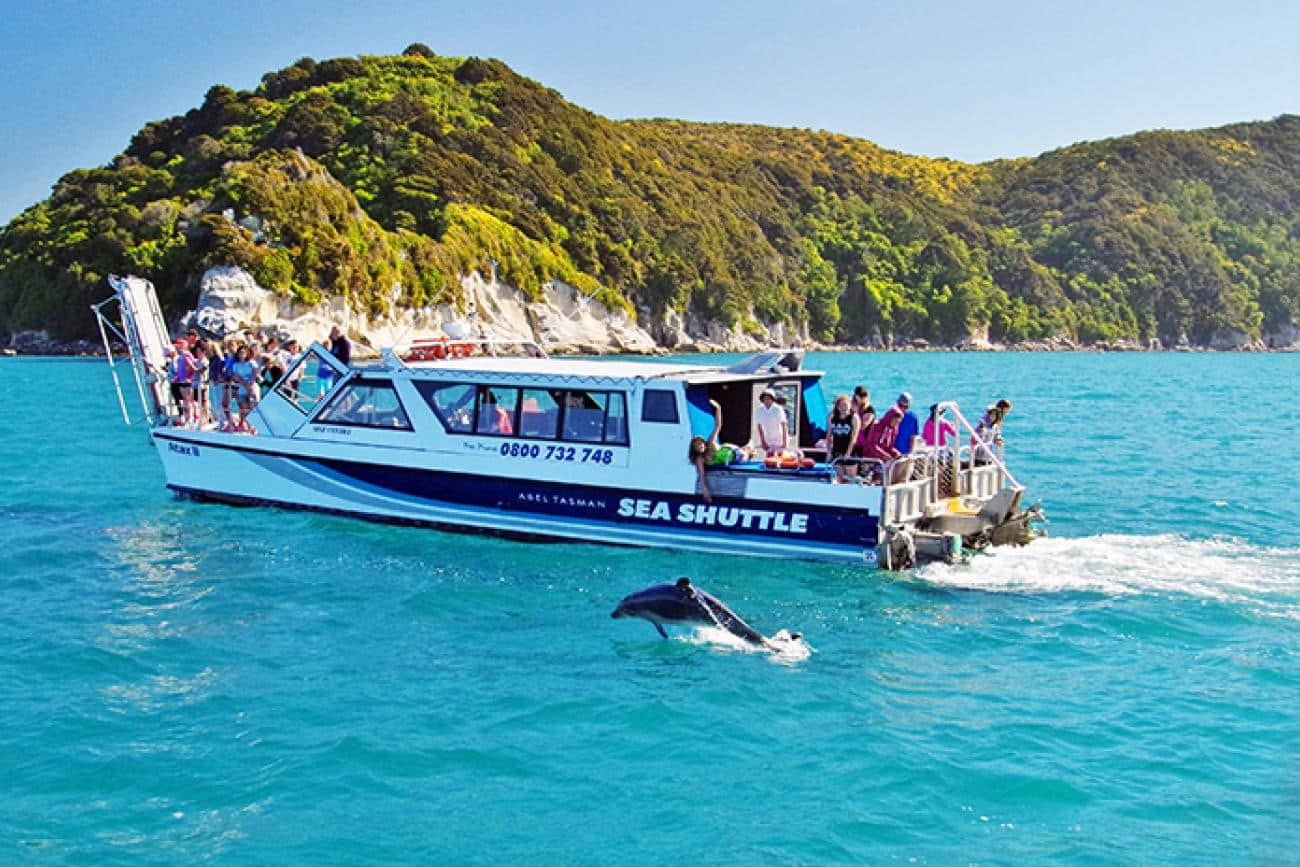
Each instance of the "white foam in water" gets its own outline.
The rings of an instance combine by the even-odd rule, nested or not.
[[[1287,608],[1292,616],[1300,615],[1300,548],[1265,548],[1230,539],[1190,540],[1171,534],[1145,536],[1109,534],[1078,538],[1042,538],[1023,548],[999,548],[990,555],[977,555],[966,565],[930,564],[918,570],[918,577],[933,584],[989,591],[1037,592],[1090,591],[1114,595],[1135,594],[1185,595],[1225,601],[1244,600]]]
[[[768,646],[759,646],[748,642],[722,628],[701,626],[689,635],[683,636],[679,639],[695,645],[709,645],[735,652],[768,654],[771,660],[783,664],[791,664],[805,661],[815,650],[801,638],[794,638],[788,630],[783,629],[768,638]]]

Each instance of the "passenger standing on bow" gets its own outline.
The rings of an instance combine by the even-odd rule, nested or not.
[[[257,401],[259,396],[257,382],[258,369],[256,363],[251,359],[249,347],[245,344],[240,344],[236,351],[235,360],[231,367],[232,381],[235,387],[241,420],[245,419],[253,406]]]
[[[196,418],[197,412],[194,396],[194,382],[195,360],[184,339],[179,339],[174,343],[172,369],[173,394],[179,398],[179,425],[184,426],[189,424]]]
[[[331,354],[345,366],[350,366],[351,348],[350,340],[339,326],[334,326],[331,330],[329,347]]]
[[[208,345],[205,341],[199,340],[195,343],[192,353],[194,361],[194,371],[193,388],[195,396],[196,414],[193,423],[195,428],[202,428],[210,423],[211,417],[209,394],[209,384],[212,364],[209,359]]]
[[[260,384],[263,390],[268,390],[274,386],[284,374],[286,366],[284,352],[280,349],[278,338],[273,333],[267,339],[261,355],[260,366]]]
[[[760,447],[766,455],[778,454],[784,451],[789,440],[787,415],[783,407],[777,404],[775,393],[769,389],[765,389],[760,396],[761,405],[755,412],[755,419]]]
[[[351,346],[349,341],[337,325],[332,327],[324,346],[332,355],[346,367],[350,365]],[[332,389],[336,375],[334,368],[327,364],[320,364],[317,373],[317,380],[319,388],[318,400]]]
[[[838,480],[843,481],[857,476],[857,464],[850,454],[858,438],[861,421],[860,415],[853,410],[849,396],[841,395],[835,398],[834,404],[826,422],[828,453],[827,458],[835,468]]]

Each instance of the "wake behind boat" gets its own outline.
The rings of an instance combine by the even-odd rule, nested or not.
[[[127,345],[139,398],[170,489],[199,499],[333,512],[376,520],[558,540],[672,548],[727,554],[814,559],[906,568],[923,559],[957,560],[965,548],[1030,541],[1034,512],[1020,509],[1023,490],[994,450],[973,451],[963,435],[872,467],[845,481],[831,463],[793,456],[817,454],[827,413],[818,372],[802,370],[802,350],[761,352],[731,367],[547,358],[537,346],[473,340],[423,342],[400,355],[387,349],[375,362],[345,365],[317,343],[299,355],[244,419],[258,435],[179,426],[166,360],[170,340],[152,285],[140,278],[112,278],[113,296],[95,307],[108,351],[110,329]],[[755,412],[765,391],[777,395],[789,415],[789,453],[707,467],[701,476],[687,456],[688,444],[720,425],[721,442],[755,441]],[[952,401],[937,405],[937,416],[974,438],[975,430]],[[104,307],[118,302],[121,328],[108,319]],[[130,421],[115,365],[113,373],[124,417]]]

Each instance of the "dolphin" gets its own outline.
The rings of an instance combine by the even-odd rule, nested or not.
[[[663,624],[697,623],[718,627],[753,645],[772,648],[771,641],[751,627],[714,596],[691,585],[690,579],[683,577],[674,584],[656,585],[624,597],[611,614],[612,618],[634,617],[643,619],[653,624],[663,638],[668,638]],[[800,635],[794,634],[789,638],[798,639]]]

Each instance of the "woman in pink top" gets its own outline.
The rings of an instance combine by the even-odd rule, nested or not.
[[[955,437],[957,431],[955,425],[950,421],[946,419],[939,421],[937,417],[937,410],[938,404],[933,404],[930,409],[930,414],[923,426],[922,437],[925,444],[932,447],[943,447],[951,437]]]

